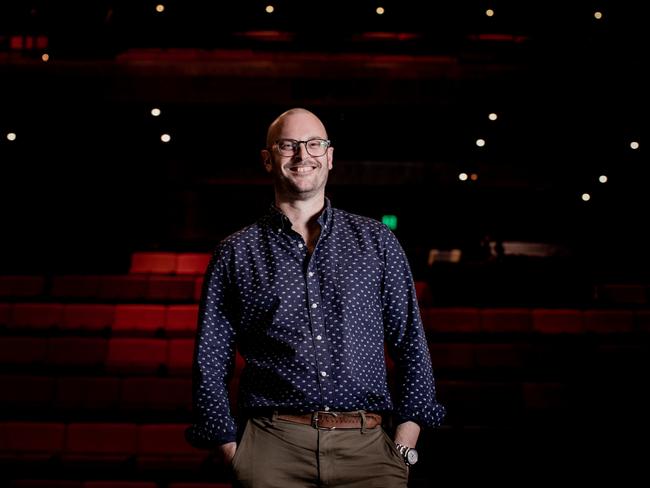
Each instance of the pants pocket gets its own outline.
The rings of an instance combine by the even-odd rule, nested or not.
[[[243,456],[244,451],[249,441],[251,426],[251,421],[247,419],[242,436],[238,445],[231,463],[231,467],[233,471],[237,471],[237,467],[239,463],[239,461]]]

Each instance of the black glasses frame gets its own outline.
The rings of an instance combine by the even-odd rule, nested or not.
[[[274,142],[274,146],[278,148],[278,152],[283,155],[284,155],[280,149],[278,144],[282,141],[287,142],[292,142],[292,154],[290,155],[295,155],[298,150],[300,144],[305,144],[305,148],[308,154],[313,157],[318,157],[322,156],[326,154],[327,150],[331,145],[331,141],[329,139],[317,138],[311,138],[313,139],[305,140],[283,139],[279,139]],[[315,141],[320,141],[323,149],[322,154],[312,154],[309,149],[308,143]],[[285,156],[289,156],[288,154]]]

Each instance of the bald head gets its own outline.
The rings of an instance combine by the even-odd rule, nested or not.
[[[272,146],[278,138],[278,136],[287,125],[299,124],[314,128],[318,132],[322,134],[316,134],[312,137],[320,137],[327,138],[327,133],[324,125],[317,116],[308,110],[301,108],[292,108],[279,115],[270,125],[268,129],[266,142],[268,147]]]

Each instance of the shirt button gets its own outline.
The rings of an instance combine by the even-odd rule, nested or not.
[[[303,248],[303,244],[301,243],[299,243],[298,246],[298,248],[302,249]]]
[[[322,372],[320,373],[322,377],[326,377],[327,375],[328,374],[324,371],[320,371]]]
[[[316,339],[320,341],[322,338],[322,336],[321,335],[317,335],[316,338]]]
[[[280,232],[283,230],[280,228],[277,229],[279,233]]]
[[[309,272],[308,275],[310,277],[312,277],[314,274],[314,272]]]
[[[330,409],[330,407],[326,406],[324,407],[324,411],[329,411]]]
[[[316,303],[314,303],[310,306],[315,309],[316,308],[318,307],[318,304]]]

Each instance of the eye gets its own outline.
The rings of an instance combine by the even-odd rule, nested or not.
[[[319,149],[323,147],[325,141],[324,141],[320,139],[314,139],[307,142],[309,149]]]
[[[292,150],[295,148],[296,144],[294,141],[286,140],[282,140],[278,142],[278,146],[280,150]]]

